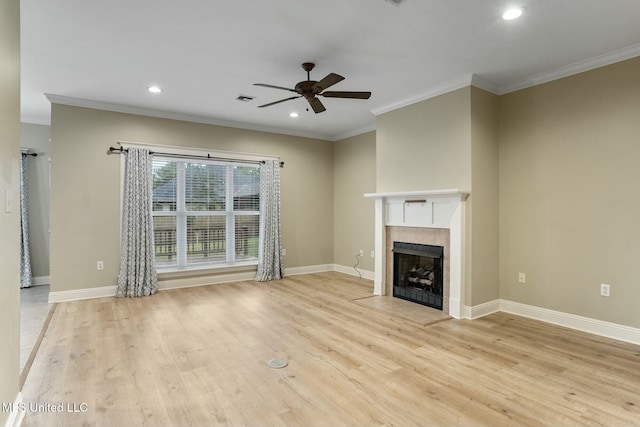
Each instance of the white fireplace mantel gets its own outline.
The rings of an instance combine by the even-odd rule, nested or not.
[[[375,199],[375,248],[374,281],[374,295],[384,295],[385,291],[386,247],[386,236],[385,227],[390,226],[436,228],[446,228],[450,230],[450,268],[449,315],[455,318],[461,318],[464,312],[465,254],[465,210],[466,200],[470,193],[455,189],[435,190],[377,193],[366,193],[363,197]]]

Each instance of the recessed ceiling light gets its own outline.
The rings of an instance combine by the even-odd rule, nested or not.
[[[513,20],[519,18],[522,14],[524,9],[520,8],[511,8],[506,11],[502,16],[504,20]]]
[[[149,88],[148,86],[148,91],[154,93],[158,93],[162,92],[162,89],[160,87],[156,86],[150,86]]]
[[[292,112],[288,115],[292,118],[296,118],[299,117],[299,113],[296,112]]]

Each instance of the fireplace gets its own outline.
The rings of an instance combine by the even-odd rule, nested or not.
[[[393,254],[391,242],[411,242],[444,246],[442,311],[457,319],[465,317],[465,261],[466,243],[465,228],[466,218],[465,207],[469,192],[452,189],[450,190],[433,190],[378,193],[368,193],[363,196],[375,199],[375,251],[373,295],[386,295],[392,293],[393,283],[392,262]],[[438,237],[441,230],[446,232],[446,242]],[[418,234],[413,231],[418,229],[425,231]]]
[[[440,246],[400,242],[393,242],[393,296],[441,310],[443,309],[443,264],[444,248]]]

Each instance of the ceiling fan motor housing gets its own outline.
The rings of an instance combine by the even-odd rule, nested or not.
[[[330,73],[320,81],[316,81],[310,80],[310,71],[314,68],[315,64],[310,62],[304,62],[301,67],[307,72],[307,80],[297,83],[293,89],[285,87],[260,83],[255,83],[254,85],[294,92],[299,95],[257,106],[263,108],[301,97],[305,98],[316,114],[327,110],[317,96],[336,98],[368,99],[372,92],[353,92],[339,91],[323,92],[328,88],[343,80],[344,77],[334,73]]]
[[[316,94],[320,93],[322,89],[317,87],[314,87],[317,81],[306,80],[308,81],[303,81],[296,84],[295,89],[298,93],[302,95],[307,99],[313,98]]]

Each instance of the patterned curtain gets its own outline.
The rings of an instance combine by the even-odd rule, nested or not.
[[[27,181],[27,155],[23,153],[21,157],[20,178],[20,209],[21,231],[21,251],[20,274],[20,288],[26,288],[31,286],[32,277],[30,259],[30,254],[28,234],[28,204]]]
[[[158,291],[154,251],[151,196],[152,192],[152,154],[146,149],[129,148],[126,155],[125,168],[121,247],[121,262],[116,297],[139,297],[154,294]]]
[[[258,266],[256,280],[259,281],[266,281],[284,278],[281,251],[281,237],[280,232],[281,228],[280,217],[280,166],[279,161],[266,161],[260,164],[260,242]]]

